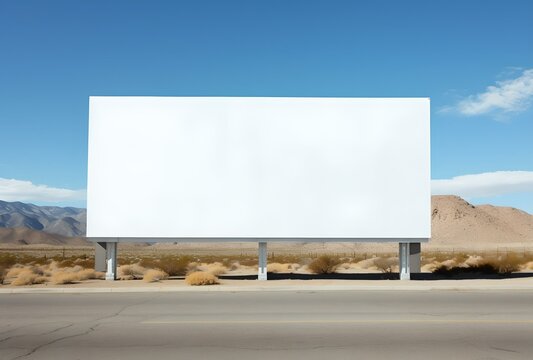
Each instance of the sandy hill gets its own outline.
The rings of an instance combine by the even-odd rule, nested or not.
[[[504,246],[510,243],[533,243],[533,215],[515,208],[484,205],[475,206],[457,196],[432,196],[432,243],[451,245],[455,244],[464,246],[486,244],[500,244]]]

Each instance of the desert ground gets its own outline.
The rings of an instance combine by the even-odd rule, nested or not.
[[[150,246],[143,245],[119,244],[117,276],[119,280],[142,280],[146,283],[185,279],[191,285],[214,285],[222,283],[219,279],[229,278],[238,279],[253,279],[257,274],[257,244],[203,244],[199,245],[177,244],[161,244]],[[270,279],[357,279],[366,274],[379,276],[373,278],[396,279],[398,270],[398,257],[395,246],[389,249],[383,244],[362,244],[362,248],[349,244],[332,244],[276,244],[269,249],[268,270]],[[70,286],[92,280],[102,280],[105,274],[94,271],[94,247],[69,247],[26,245],[0,248],[0,271],[2,275],[0,287],[65,285]],[[438,249],[423,246],[421,260],[421,274],[431,274],[433,279],[462,278],[481,278],[494,277],[507,278],[514,274],[526,275],[533,272],[533,250],[527,247],[484,249]]]
[[[499,274],[526,273],[533,271],[533,215],[517,209],[487,205],[475,206],[456,196],[433,196],[431,213],[432,227],[432,237],[430,241],[422,244],[422,272],[453,276],[468,274],[482,276]],[[199,283],[214,284],[218,282],[217,277],[257,275],[257,243],[236,242],[224,243],[176,243],[141,244],[121,243],[118,250],[118,278],[124,280],[142,279],[148,282],[186,276],[195,273]],[[70,285],[89,280],[101,279],[103,274],[94,271],[94,246],[82,238],[50,235],[45,232],[18,228],[3,228],[0,237],[0,286],[35,286],[40,284],[57,285]],[[304,243],[270,242],[268,246],[268,271],[272,274],[339,274],[393,274],[398,271],[398,245],[394,243]],[[82,211],[78,218],[82,230],[85,219]],[[58,220],[54,224],[61,224],[61,230],[66,224]],[[22,216],[17,213],[12,219]]]

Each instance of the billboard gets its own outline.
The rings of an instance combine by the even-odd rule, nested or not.
[[[424,241],[430,237],[430,104],[429,98],[287,98],[265,97],[90,97],[87,220],[87,236],[94,239],[103,238],[139,239],[158,241],[256,241],[262,239],[273,241],[395,241],[401,240]]]

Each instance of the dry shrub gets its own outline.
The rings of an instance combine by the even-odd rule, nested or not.
[[[76,272],[62,271],[56,271],[51,277],[51,282],[54,284],[71,284],[79,281],[80,279],[77,273]]]
[[[94,268],[95,264],[94,262],[94,258],[92,256],[91,258],[83,257],[84,258],[79,258],[73,261],[74,265],[77,265],[82,266],[82,267],[87,269]]]
[[[44,275],[50,277],[57,271],[59,271],[62,269],[59,265],[59,263],[55,261],[51,261],[50,263],[42,266],[42,270]]]
[[[483,257],[476,255],[469,255],[467,259],[462,262],[461,266],[472,267],[478,266],[483,264],[487,262],[483,259]],[[457,263],[457,260],[454,259],[456,263]]]
[[[499,253],[494,254],[474,255],[462,252],[458,253],[447,252],[437,253],[432,252],[425,254],[422,258],[422,270],[432,272],[438,269],[441,273],[447,269],[458,268],[471,268],[461,272],[480,272],[481,270],[493,272],[494,268],[496,272],[500,274],[505,274],[517,271],[527,271],[527,264],[532,261],[531,254],[527,253],[507,252],[503,254]],[[460,269],[454,271],[459,272]]]
[[[355,267],[364,270],[375,270],[377,271],[378,269],[375,263],[375,259],[377,258],[368,258],[370,259],[365,259],[360,261],[355,264]]]
[[[377,269],[373,264],[373,262],[369,264],[368,262],[360,264],[361,260],[356,262],[344,262],[338,266],[337,271],[337,272],[350,273],[362,273],[372,271],[377,271]]]
[[[290,264],[289,269],[293,270],[295,271],[299,269],[302,265],[298,263],[292,263],[294,264]]]
[[[434,261],[435,262],[425,264],[421,266],[421,272],[432,272],[437,269],[440,265],[438,262]]]
[[[22,272],[26,270],[27,270],[27,268],[21,265],[17,264],[8,270],[5,276],[6,279],[14,279]]]
[[[271,263],[267,264],[267,272],[276,273],[287,273],[291,272],[293,266],[291,264]]]
[[[233,262],[232,262],[230,266],[230,270],[233,271],[237,270],[241,268],[241,265],[239,261],[235,261]]]
[[[349,270],[351,267],[352,269],[352,264],[348,262],[345,262],[341,264],[338,267],[338,269]]]
[[[98,272],[93,269],[83,269],[77,272],[76,273],[79,281],[81,281],[91,279],[104,279],[106,274],[102,272]]]
[[[212,285],[219,284],[218,279],[216,276],[208,272],[198,271],[196,272],[190,273],[190,274],[186,276],[185,281],[188,285],[196,286],[207,285]]]
[[[46,281],[46,278],[36,273],[30,269],[29,268],[25,268],[20,271],[17,272],[17,276],[16,277],[11,283],[11,285],[18,286],[37,284],[38,284],[42,283]]]
[[[523,264],[527,262],[526,258],[523,256],[518,256],[517,254],[510,253],[500,256],[495,260],[489,260],[489,262],[498,267],[499,273],[510,273],[520,271],[523,265]]]
[[[453,256],[453,260],[457,263],[463,263],[467,261],[468,259],[472,257],[472,256],[468,254],[463,252],[458,252],[460,253],[454,253]]]
[[[208,272],[216,276],[226,273],[228,270],[226,266],[219,262],[214,262],[216,263],[208,264],[201,264],[203,265],[199,267],[199,270],[203,271]]]
[[[453,259],[451,259],[443,261],[439,264],[442,266],[448,267],[449,268],[459,266],[464,266],[461,264],[463,264],[462,262],[458,263],[457,261]]]
[[[150,269],[144,274],[143,279],[144,282],[155,282],[166,279],[168,278],[168,274],[161,270],[157,269]]]
[[[381,257],[376,257],[376,256],[366,259],[362,259],[355,257],[354,263],[349,259],[345,259],[350,262],[344,262],[338,265],[337,269],[342,272],[346,273],[377,272],[390,273],[398,271],[398,257],[385,255]]]
[[[302,264],[306,263],[309,259],[300,255],[292,254],[276,254],[272,253],[270,258],[269,260],[273,262],[271,263],[292,264]],[[257,258],[256,260],[256,265],[257,263]]]
[[[316,274],[330,274],[335,272],[337,268],[340,263],[340,259],[327,255],[323,255],[313,260],[308,266],[309,270]]]
[[[530,261],[526,263],[527,264],[522,265],[520,270],[523,271],[532,271],[533,269],[533,261]]]
[[[184,276],[187,272],[187,268],[189,264],[193,259],[189,256],[183,256],[176,258],[172,256],[163,256],[158,262],[154,268],[158,268],[165,272],[171,276]]]
[[[378,257],[373,259],[375,267],[379,270],[384,273],[391,273],[396,270],[397,270],[398,266],[398,258],[394,257],[387,257],[389,258],[382,257]]]
[[[78,265],[71,267],[67,267],[63,268],[59,267],[57,262],[53,261],[48,264],[39,266],[35,266],[23,268],[12,268],[11,275],[15,274],[17,275],[16,279],[11,283],[14,285],[28,285],[29,281],[32,284],[41,283],[49,280],[55,284],[66,284],[91,279],[99,279],[104,278],[104,273],[95,271],[94,269],[86,269]]]
[[[508,274],[523,269],[522,263],[526,260],[513,254],[506,255],[484,257],[477,255],[460,256],[456,258],[443,261],[440,264],[434,260],[433,265],[432,272],[437,274],[451,277],[452,276],[462,274],[473,274],[477,273],[482,274]]]
[[[239,273],[243,274],[250,273],[254,273],[254,275],[257,271],[257,264],[253,264],[252,266],[244,265],[237,261],[238,262],[234,262],[229,266],[231,266],[229,270],[235,273]]]
[[[10,268],[19,262],[19,258],[13,254],[5,253],[0,253],[0,268],[4,268],[6,270]]]
[[[196,262],[190,262],[187,266],[186,274],[187,273],[193,273],[191,272],[199,271],[198,269],[201,265],[200,263]]]
[[[499,274],[498,268],[492,265],[493,264],[485,264],[470,266],[458,266],[449,268],[445,266],[440,266],[432,272],[435,274],[442,275],[448,277],[452,277],[456,275],[463,274]]]
[[[118,267],[117,270],[117,278],[121,280],[123,280],[142,279],[147,269],[139,264],[131,264],[127,265],[123,265]]]
[[[492,261],[489,260],[487,263],[496,268],[500,274],[508,274],[519,271],[521,266],[512,262],[505,261],[503,258],[502,260]]]

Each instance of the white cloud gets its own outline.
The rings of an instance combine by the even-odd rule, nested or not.
[[[432,195],[457,195],[466,198],[490,197],[512,193],[523,192],[533,192],[533,171],[499,171],[495,172],[459,176],[449,179],[442,179],[432,180]]]
[[[527,69],[517,78],[499,81],[494,85],[487,88],[485,92],[471,96],[461,101],[457,105],[457,110],[464,115],[479,115],[498,111],[506,113],[511,112],[518,112],[526,110],[531,103],[533,96],[533,69]]]
[[[53,202],[73,201],[86,199],[86,190],[75,190],[49,187],[45,185],[38,185],[34,184],[30,181],[0,178],[0,200],[8,201]]]

